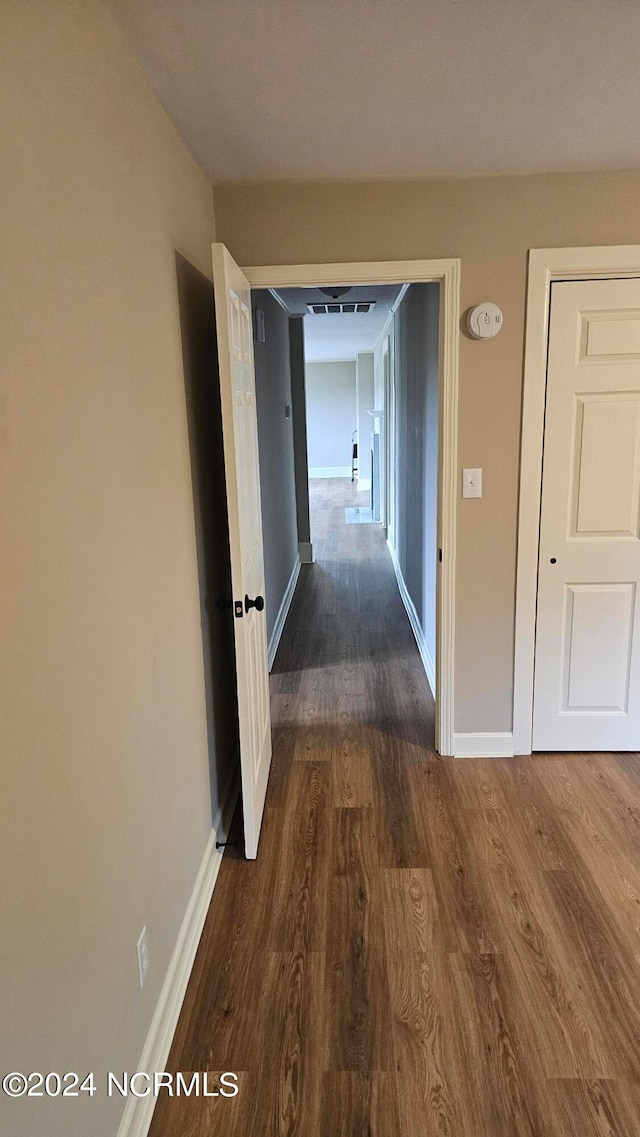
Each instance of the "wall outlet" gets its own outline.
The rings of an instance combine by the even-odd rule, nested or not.
[[[139,984],[140,989],[144,986],[145,979],[149,969],[149,958],[147,932],[146,927],[143,927],[136,945]]]

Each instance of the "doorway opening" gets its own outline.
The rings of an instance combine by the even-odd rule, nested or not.
[[[351,557],[370,555],[378,540],[391,562],[434,698],[440,699],[438,672],[439,647],[447,642],[451,626],[442,629],[439,613],[448,582],[443,580],[443,532],[452,530],[442,506],[447,479],[443,476],[444,456],[451,453],[451,416],[444,418],[451,394],[442,399],[447,360],[445,279],[429,274],[430,279],[346,285],[252,288],[257,409],[261,456],[269,662],[272,668],[297,578],[282,563],[287,540],[282,523],[282,499],[286,497],[284,512],[295,517],[299,561],[313,562],[320,533],[326,555],[330,514],[333,544],[339,541],[338,528],[346,527],[343,539]],[[436,747],[451,752],[451,726],[441,727],[450,709],[451,654],[442,685],[445,697],[436,714]],[[283,390],[284,333],[274,329],[288,320],[290,386]],[[277,426],[283,410],[293,436],[293,456],[288,462],[286,433]],[[453,569],[454,541],[447,545],[448,568]],[[449,438],[442,439],[442,421],[448,422]],[[370,535],[352,533],[371,526]],[[276,520],[269,503],[275,504],[279,514]],[[449,280],[449,317],[453,289]]]
[[[307,473],[312,500],[319,501],[333,489],[344,496],[345,524],[380,524],[388,536],[388,470],[386,460],[388,436],[396,426],[388,420],[388,388],[391,380],[390,357],[396,315],[408,288],[407,284],[272,290],[290,317],[301,318],[303,326],[305,419],[307,446]],[[437,342],[437,327],[432,331]]]
[[[241,269],[223,245],[213,245],[214,281],[233,596],[219,598],[221,612],[232,614],[236,649],[240,756],[246,856],[256,857],[271,761],[279,736],[279,723],[290,734],[287,717],[295,706],[294,690],[303,686],[312,692],[312,705],[305,704],[297,724],[330,725],[346,688],[356,693],[377,738],[393,720],[396,730],[410,729],[413,743],[423,752],[453,754],[453,681],[459,270],[458,260]],[[369,578],[385,586],[364,589],[352,573],[353,556],[342,558],[344,611],[315,571],[311,528],[303,314],[291,315],[279,292],[290,288],[351,289],[408,283],[396,293],[402,302],[393,314],[393,334],[381,346],[382,408],[375,404],[375,361],[370,359],[359,417],[367,413],[369,508],[384,511],[389,548],[385,545],[382,521],[333,525],[330,533],[377,534],[381,554]],[[284,689],[269,690],[268,680],[285,624],[287,665]],[[431,653],[423,649],[427,625],[424,606],[426,577],[435,582]],[[428,464],[416,455],[426,446],[429,384],[424,369],[431,350],[432,434]],[[433,511],[427,537],[424,515],[426,465],[432,480]],[[385,692],[395,688],[400,701],[389,721],[381,712]],[[395,667],[396,652],[380,650],[396,632],[406,667]],[[362,650],[345,659],[343,637],[362,640]],[[326,760],[328,733],[322,729],[315,739]],[[338,672],[327,670],[327,658],[340,651]],[[435,704],[428,690],[429,660],[435,687]],[[301,569],[305,569],[304,587],[295,592]],[[269,700],[276,710],[271,734]],[[348,726],[354,703],[343,709]],[[361,503],[345,502],[344,508],[361,509]],[[411,648],[412,629],[421,651]],[[377,498],[371,498],[372,481],[377,480]],[[366,493],[367,465],[360,474]],[[396,612],[385,625],[385,612]],[[410,620],[401,617],[403,603]]]

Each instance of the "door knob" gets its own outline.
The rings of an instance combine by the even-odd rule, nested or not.
[[[253,600],[251,600],[248,595],[245,594],[245,611],[248,613],[251,608],[255,608],[259,612],[263,611],[265,604],[264,599],[260,594]]]
[[[220,596],[217,600],[215,604],[216,608],[221,612],[227,609],[230,609],[233,605],[233,601],[225,599],[224,597]]]

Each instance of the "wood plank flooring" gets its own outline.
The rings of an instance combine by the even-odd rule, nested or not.
[[[640,1126],[640,756],[636,755],[544,755],[512,760],[444,760],[433,751],[433,705],[379,526],[345,524],[344,505],[359,503],[348,482],[312,482],[313,534],[317,563],[303,569],[272,677],[274,756],[258,861],[225,855],[167,1068],[238,1072],[238,1098],[159,1098],[150,1137],[639,1137]]]

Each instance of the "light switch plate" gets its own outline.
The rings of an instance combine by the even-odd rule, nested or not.
[[[467,468],[463,469],[462,490],[462,498],[482,498],[482,468]]]

